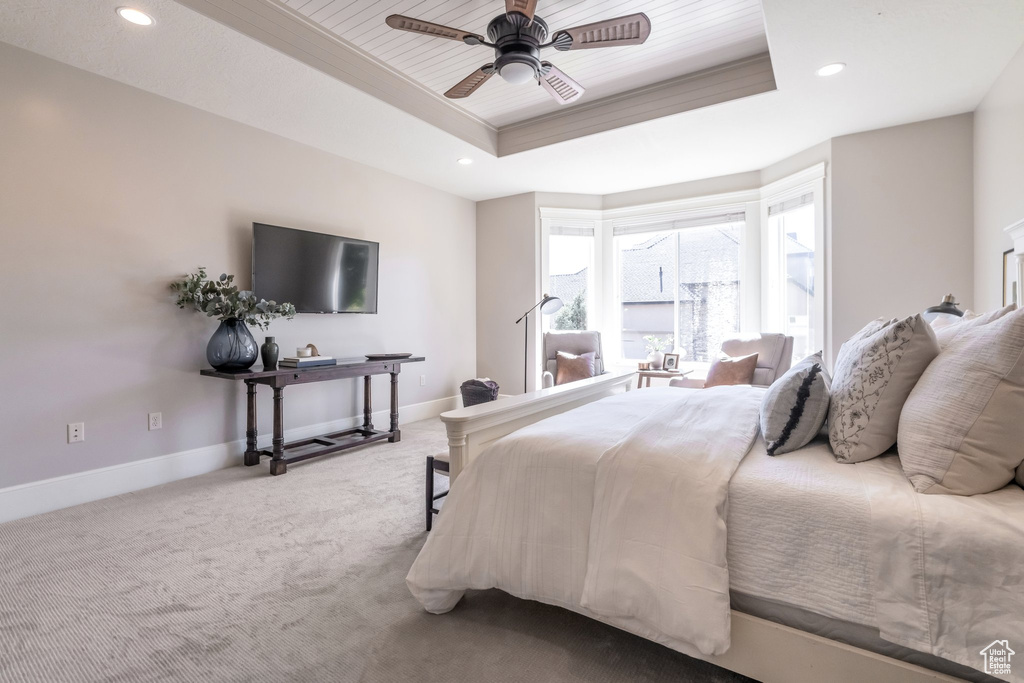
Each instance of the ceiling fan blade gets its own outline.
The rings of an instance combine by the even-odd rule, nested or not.
[[[597,48],[643,44],[651,34],[651,24],[649,19],[643,12],[557,31],[552,39],[552,45],[557,49],[563,51],[581,49]]]
[[[386,24],[391,28],[463,42],[473,45],[479,44],[484,41],[483,37],[477,34],[441,25],[396,14],[386,17]]]
[[[445,97],[452,99],[458,99],[465,98],[471,95],[489,79],[494,75],[493,64],[487,64],[482,67],[444,93]]]
[[[506,0],[506,13],[519,12],[526,16],[532,21],[536,10],[537,0]]]
[[[542,62],[542,67],[546,72],[541,78],[541,84],[554,99],[560,104],[568,104],[576,101],[584,94],[585,90],[580,84],[556,67],[547,62]]]

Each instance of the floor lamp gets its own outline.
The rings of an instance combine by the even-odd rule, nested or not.
[[[563,304],[562,299],[544,294],[542,300],[533,306],[516,321],[516,325],[525,320],[524,331],[524,393],[528,391],[527,376],[528,378],[528,353],[529,347],[528,324],[528,317],[531,312],[539,307],[542,314],[549,315],[554,313],[562,308]]]

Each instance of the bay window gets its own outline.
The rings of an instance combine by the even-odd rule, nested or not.
[[[716,357],[722,340],[737,333],[740,327],[741,243],[744,223],[742,214],[701,220],[712,224],[684,226],[678,220],[665,229],[650,231],[650,225],[616,229],[614,244],[618,330],[622,359],[643,360],[648,354],[645,338],[652,336],[666,343],[665,350],[682,353],[682,360],[706,363]]]

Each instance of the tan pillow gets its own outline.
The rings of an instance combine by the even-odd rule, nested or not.
[[[705,383],[705,388],[727,385],[742,385],[751,384],[759,355],[755,353],[746,356],[732,357],[723,354],[710,366]]]
[[[1017,468],[1016,475],[1016,481],[1019,486],[1024,487],[1024,464]]]
[[[879,456],[896,443],[901,411],[906,400],[923,372],[939,352],[934,332],[922,315],[918,314],[871,331],[877,321],[869,325],[843,345],[836,362],[831,388],[831,402],[829,416],[829,439],[837,461],[845,463],[861,462]]]
[[[555,385],[559,385],[592,377],[595,375],[595,352],[589,352],[579,355],[575,355],[559,351],[556,355],[556,362]]]
[[[899,455],[904,470],[918,492],[972,495],[994,491],[1013,481],[1024,460],[1024,310],[1016,310],[986,325],[974,326],[961,334],[940,354],[924,374],[907,401],[899,424]]]
[[[967,311],[963,317],[951,322],[939,323],[940,318],[932,323],[940,349],[944,349],[965,332],[978,326],[987,324],[1003,317],[1017,308],[1015,303],[980,315]]]

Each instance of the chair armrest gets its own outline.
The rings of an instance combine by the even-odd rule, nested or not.
[[[542,375],[542,388],[550,388],[554,386],[554,378],[553,374],[549,371],[545,371]]]

